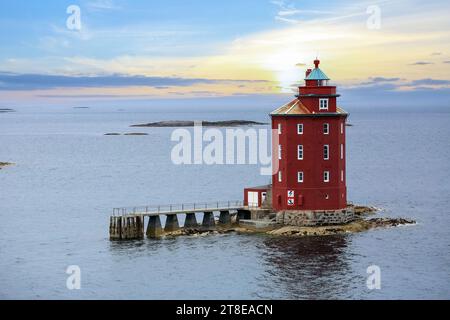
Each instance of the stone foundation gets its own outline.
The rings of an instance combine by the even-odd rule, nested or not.
[[[272,214],[273,216],[273,211],[269,209],[251,209],[250,212],[251,220],[263,220],[269,218]]]
[[[346,224],[351,222],[355,220],[354,208],[350,207],[340,210],[312,211],[304,210],[306,211],[283,211],[277,212],[276,217],[277,223],[285,225],[305,227],[319,226],[336,225]]]

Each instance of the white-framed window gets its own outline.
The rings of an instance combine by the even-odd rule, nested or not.
[[[341,144],[340,147],[341,158],[343,161],[344,157],[344,144]]]
[[[324,123],[323,126],[323,134],[328,135],[329,135],[330,130],[330,126],[329,123]]]
[[[324,145],[323,152],[323,156],[324,160],[328,160],[330,159],[329,155],[330,157],[329,152],[329,145]]]
[[[278,148],[278,159],[281,160],[282,158],[282,145],[279,145]]]
[[[282,125],[280,122],[278,125],[278,134],[281,135],[282,133]]]
[[[280,170],[278,173],[278,182],[282,182],[282,173]]]
[[[341,170],[341,181],[344,182],[344,170]]]
[[[330,183],[330,172],[328,171],[324,171],[323,176],[324,182],[328,183],[329,181]]]
[[[304,129],[304,125],[302,124],[297,124],[297,132],[299,135],[303,135]]]
[[[323,98],[325,99],[319,99],[319,110],[328,110],[329,100],[328,98]]]
[[[303,160],[304,156],[304,154],[303,145],[298,145],[298,160]]]
[[[304,174],[301,170],[299,173],[298,171],[298,181],[299,183],[303,183],[304,181]]]
[[[345,133],[344,132],[344,124],[342,121],[341,126],[341,134]]]

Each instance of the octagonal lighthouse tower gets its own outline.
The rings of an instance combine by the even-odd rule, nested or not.
[[[341,210],[347,208],[346,175],[346,144],[345,136],[347,113],[337,106],[336,100],[339,96],[336,92],[336,87],[328,85],[329,79],[319,67],[320,61],[314,60],[315,68],[306,70],[305,86],[299,86],[299,93],[295,99],[271,113],[272,123],[272,129],[278,133],[279,138],[278,153],[279,171],[273,175],[272,190],[272,206],[275,211],[294,210],[310,210],[314,211],[333,210]]]

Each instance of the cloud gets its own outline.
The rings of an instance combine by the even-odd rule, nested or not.
[[[431,86],[435,86],[450,85],[450,80],[435,79],[428,78],[424,79],[414,80],[410,82],[410,85],[415,86],[422,86],[426,85]]]
[[[160,89],[164,89],[175,86],[181,87],[192,86],[198,84],[230,84],[253,83],[264,83],[268,81],[264,80],[240,80],[224,79],[220,80],[216,79],[194,78],[166,77],[131,76],[118,74],[110,75],[82,76],[53,75],[37,74],[17,74],[0,72],[0,90],[6,91],[27,90],[37,90],[61,88],[86,88],[109,87],[133,87],[144,86]]]
[[[324,5],[319,2],[312,4],[320,9],[298,9],[293,1],[280,0],[278,1],[271,1],[272,4],[278,7],[278,10],[275,16],[275,20],[287,23],[287,24],[296,25],[303,22],[318,21],[324,22],[333,21],[366,15],[366,9],[367,5],[361,4],[355,6],[345,7],[344,11],[339,10],[342,8],[336,8],[335,10],[329,5],[325,8],[331,10],[324,10],[319,8]]]
[[[442,79],[422,78],[424,79],[409,80],[398,78],[372,77],[374,78],[369,78],[369,81],[361,82],[360,84],[348,86],[341,86],[345,90],[355,90],[355,92],[363,92],[365,91],[372,94],[375,92],[406,92],[429,91],[429,92],[450,89],[450,80]]]
[[[375,110],[382,108],[388,108],[391,110],[395,107],[401,107],[409,109],[413,109],[424,110],[436,108],[444,109],[448,110],[450,101],[450,88],[441,88],[433,89],[426,87],[418,87],[413,90],[398,90],[384,86],[375,86],[371,87],[364,87],[342,88],[340,90],[341,95],[340,101],[340,105],[351,113],[352,109],[359,110],[365,107],[369,107]]]
[[[86,99],[112,99],[110,98],[119,99],[117,98],[126,99],[147,98],[150,96],[148,95],[126,95],[120,94],[122,95],[104,94],[87,94],[79,95],[73,94],[75,95],[65,94],[39,94],[35,96],[40,98],[59,99],[77,99],[81,98]]]
[[[305,10],[297,9],[293,3],[282,0],[277,1],[272,1],[270,2],[279,8],[279,9],[275,17],[275,20],[294,25],[300,23],[302,17],[310,15],[334,14],[335,12],[331,11],[317,10]]]
[[[430,65],[435,63],[424,61],[418,61],[409,65]]]
[[[276,17],[275,15],[275,20],[283,22],[290,24],[297,24],[301,21],[294,19],[290,19],[282,17],[278,15]]]
[[[288,16],[295,15],[299,13],[299,10],[295,10],[296,9],[292,10],[284,10],[278,11],[277,15],[280,16]]]
[[[114,10],[118,10],[122,8],[118,5],[113,2],[115,1],[109,0],[97,0],[95,1],[90,1],[87,5],[88,8],[92,11],[97,11]]]
[[[398,84],[392,83],[374,83],[374,84],[366,86],[360,86],[362,92],[364,89],[365,88],[373,91],[374,92],[379,92],[394,91],[398,90],[400,86]],[[357,86],[355,86],[351,88],[357,88]]]
[[[401,79],[399,78],[391,78],[379,77],[375,77],[370,79],[374,82],[386,82],[397,81]]]
[[[362,82],[358,85],[367,86],[373,86],[378,85],[391,83],[396,82],[401,80],[400,78],[396,77],[386,78],[388,77],[371,77],[367,80],[369,81]]]
[[[288,9],[284,10],[280,10],[278,13],[279,16],[289,16],[303,14],[333,14],[333,12],[331,11],[313,10],[305,10],[291,9]]]
[[[395,78],[378,77],[372,77],[369,79],[373,82],[395,82],[400,80],[400,78],[394,77]]]

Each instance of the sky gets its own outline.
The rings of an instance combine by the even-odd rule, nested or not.
[[[321,60],[321,68],[342,92],[363,104],[412,104],[450,105],[450,2],[446,0],[424,1],[406,0],[355,1],[343,0],[332,1],[244,0],[215,1],[195,0],[102,0],[56,1],[0,0],[0,106],[39,105],[44,104],[67,105],[81,105],[93,103],[142,103],[156,99],[189,99],[267,96],[294,94],[296,86],[302,83],[306,69],[311,67],[316,56]],[[76,5],[79,9],[79,19],[74,19],[74,11],[67,8]],[[74,20],[80,22],[74,30]]]

